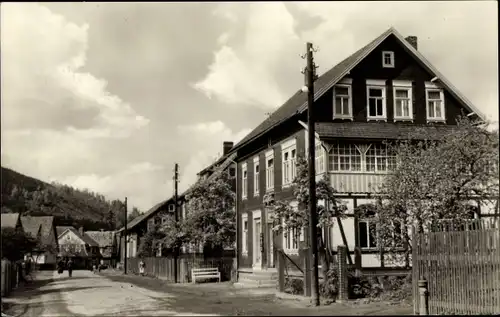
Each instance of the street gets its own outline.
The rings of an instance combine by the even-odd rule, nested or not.
[[[317,308],[309,307],[300,301],[275,299],[274,294],[261,290],[236,289],[225,283],[208,283],[193,285],[172,285],[157,279],[135,276],[124,276],[120,273],[116,274],[95,275],[88,271],[74,271],[72,279],[67,277],[67,271],[60,275],[55,272],[40,272],[33,284],[18,290],[2,301],[11,307],[5,312],[12,316],[114,316],[181,316],[256,315],[394,315],[412,314],[409,307],[392,306],[380,303],[362,304],[333,304]]]

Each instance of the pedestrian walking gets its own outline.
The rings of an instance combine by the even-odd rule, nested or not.
[[[64,269],[64,263],[62,259],[61,258],[57,264],[57,266],[58,274],[62,274]]]
[[[145,264],[142,258],[141,261],[139,263],[139,272],[141,276],[144,276],[145,268]]]
[[[73,262],[71,258],[70,258],[68,262],[67,261],[67,266],[69,277],[72,277],[73,266]]]

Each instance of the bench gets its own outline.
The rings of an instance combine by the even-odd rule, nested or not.
[[[191,274],[192,272],[192,283],[196,283],[196,278],[217,278],[219,283],[221,279],[221,275],[218,269],[219,268],[193,268]]]

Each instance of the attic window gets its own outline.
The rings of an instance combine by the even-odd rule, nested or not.
[[[169,207],[169,211],[173,212],[174,210],[175,212],[175,205],[174,204],[170,204]]]
[[[392,68],[395,66],[394,59],[394,52],[390,51],[383,51],[382,54],[382,63],[384,68]]]

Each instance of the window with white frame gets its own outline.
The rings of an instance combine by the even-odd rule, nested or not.
[[[394,54],[394,52],[390,51],[383,51],[382,54],[382,64],[384,68],[391,68],[395,67]]]
[[[426,90],[426,97],[427,119],[429,121],[444,121],[445,119],[444,98],[444,94],[443,89],[439,87],[433,83],[429,83],[425,82]]]
[[[396,165],[396,158],[392,151],[384,144],[371,144],[368,149],[366,153],[366,172],[384,172],[389,171],[394,169]]]
[[[316,174],[324,173],[325,171],[325,155],[323,145],[322,147],[321,143],[317,143],[315,147],[315,166]]]
[[[358,233],[360,245],[361,249],[377,248],[377,224],[375,218],[368,218],[366,219],[359,220],[358,225]]]
[[[248,180],[247,169],[247,165],[246,163],[242,165],[242,199],[244,199],[247,197],[248,189]]]
[[[266,155],[266,190],[269,191],[274,190],[274,157],[272,149],[271,151],[267,152]]]
[[[247,214],[243,214],[242,217],[242,231],[241,229],[242,235],[242,254],[246,255],[247,253],[248,255],[248,216]]]
[[[413,120],[412,101],[412,81],[393,81],[394,110],[394,120]]]
[[[294,138],[291,143],[287,142],[282,145],[282,149],[283,171],[282,169],[283,180],[282,185],[287,186],[291,184],[294,179],[296,175],[296,143]]]
[[[334,144],[329,151],[328,167],[329,171],[361,171],[362,163],[362,156],[360,151],[356,145],[352,144]]]
[[[300,232],[301,231],[296,228],[286,228],[288,229],[283,231],[283,237],[284,241],[283,245],[286,252],[287,253],[298,253],[299,246]]]
[[[333,117],[336,118],[352,119],[352,79],[347,78],[342,80],[335,86],[334,85],[333,94],[334,97],[333,100],[334,107],[333,112]]]
[[[283,248],[287,254],[298,254],[299,245],[299,241],[304,241],[304,228],[287,228],[287,230],[283,230]],[[299,208],[298,201],[291,201],[290,206],[296,209]],[[283,223],[284,225],[284,220]]]
[[[368,120],[386,119],[386,89],[384,80],[367,80],[367,116]]]
[[[255,157],[253,161],[254,163],[254,196],[258,196],[259,194],[260,177],[259,162],[259,157]]]

